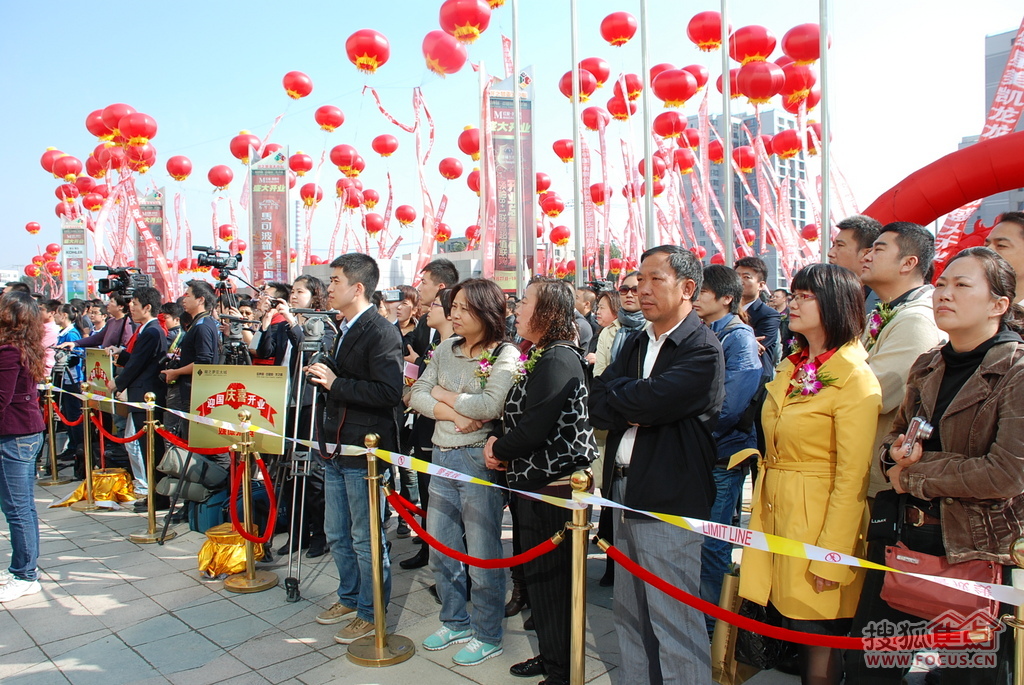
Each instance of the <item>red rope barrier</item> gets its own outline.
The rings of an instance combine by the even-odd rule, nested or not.
[[[187,442],[176,435],[161,427],[157,426],[156,430],[157,434],[176,447],[187,450],[194,453],[208,456],[222,454],[228,451],[226,448],[198,448],[190,447]]]
[[[877,638],[840,637],[805,633],[763,623],[727,610],[688,593],[660,578],[625,555],[612,544],[605,548],[609,557],[639,579],[681,602],[704,613],[742,629],[769,637],[799,644],[862,651],[913,651],[919,649],[924,635],[906,635]],[[991,636],[983,640],[977,631],[941,632],[941,639],[957,644],[987,641]]]
[[[276,524],[277,510],[277,502],[269,473],[261,457],[256,453],[256,462],[263,476],[265,488],[268,494],[269,504],[269,512],[266,530],[263,536],[256,536],[245,530],[242,524],[238,519],[237,504],[238,492],[244,470],[237,467],[233,457],[231,464],[231,491],[229,499],[229,515],[234,530],[245,539],[257,544],[269,543],[273,536]]]
[[[465,554],[444,545],[428,534],[416,519],[413,513],[406,509],[397,493],[392,492],[387,495],[387,499],[399,514],[413,530],[419,536],[431,547],[445,555],[471,566],[490,569],[507,568],[528,562],[555,549],[562,539],[559,534],[526,551],[508,558],[488,559],[482,559]]]
[[[92,421],[99,431],[102,438],[106,439],[118,444],[127,444],[140,439],[145,434],[146,430],[144,427],[132,436],[125,438],[120,438],[108,432],[104,427],[101,420],[97,417],[93,415]]]
[[[424,510],[401,495],[396,491],[392,491],[392,494],[402,502],[405,509],[413,514],[422,518],[426,518],[426,513]]]
[[[74,427],[79,425],[83,422],[84,414],[79,417],[76,421],[69,421],[60,411],[56,403],[52,403],[52,406],[54,414],[62,423],[70,427]]]

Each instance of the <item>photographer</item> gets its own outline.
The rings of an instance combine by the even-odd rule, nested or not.
[[[194,279],[188,282],[182,302],[185,313],[191,317],[192,322],[180,344],[178,357],[162,373],[165,383],[169,386],[167,400],[169,408],[186,411],[190,409],[193,364],[215,364],[219,356],[219,334],[217,322],[211,313],[216,299],[212,286],[206,281]],[[179,435],[187,441],[188,429],[187,422],[175,415],[167,415],[168,430],[177,430]]]
[[[128,310],[128,298],[120,292],[111,292],[106,306],[108,318],[104,327],[91,335],[63,345],[67,349],[74,347],[85,348],[98,347],[107,349],[116,348],[117,353],[124,348],[134,332],[134,327],[130,319],[126,314]]]
[[[259,340],[255,344],[256,351],[253,357],[253,363],[263,365],[282,365],[287,355],[289,329],[296,323],[294,317],[285,314],[290,311],[291,287],[285,283],[271,282],[265,286],[259,298],[258,307],[261,313],[260,319]]]
[[[168,344],[168,352],[172,352],[177,349],[179,343],[184,334],[181,324],[181,319],[185,309],[177,302],[169,302],[161,305],[158,317],[161,321],[162,325],[166,331],[166,336]]]

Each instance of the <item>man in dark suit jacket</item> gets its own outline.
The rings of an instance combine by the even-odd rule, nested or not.
[[[692,307],[703,282],[702,265],[692,253],[678,246],[667,245],[650,249],[642,257],[638,280],[640,305],[649,327],[628,337],[613,363],[592,383],[590,409],[593,427],[608,429],[604,483],[611,488],[612,498],[630,508],[707,519],[717,491],[713,471],[717,456],[713,432],[724,398],[724,361],[722,347],[714,332],[702,323]],[[703,614],[644,586],[643,582],[628,575],[616,581],[614,613],[622,658],[622,682],[657,682],[704,683],[711,681],[709,645]],[[676,526],[638,514],[616,512],[614,537],[616,545],[627,555],[672,584],[694,594],[699,594],[701,536]]]
[[[165,400],[165,385],[159,378],[159,363],[164,358],[168,345],[166,336],[156,317],[162,302],[159,291],[151,287],[141,287],[135,291],[129,305],[129,311],[137,327],[117,361],[122,370],[113,381],[108,381],[108,387],[117,393],[126,392],[126,399],[131,402],[144,402],[146,393],[153,392],[156,396],[156,403],[161,406]],[[148,494],[147,470],[139,440],[126,445],[130,462],[135,479],[135,491],[139,496]],[[131,436],[142,426],[145,419],[145,410],[132,408],[126,423],[126,433]]]
[[[317,417],[321,454],[325,461],[325,532],[339,575],[338,602],[316,617],[319,624],[350,622],[335,635],[336,642],[347,644],[372,632],[374,627],[371,557],[369,529],[370,516],[380,516],[381,512],[369,512],[366,457],[339,456],[337,448],[331,453],[328,444],[363,446],[366,434],[379,434],[381,450],[397,450],[398,419],[404,385],[400,331],[377,313],[369,300],[379,281],[379,269],[373,258],[361,253],[350,253],[333,260],[328,297],[330,307],[339,311],[343,317],[331,361],[313,363],[308,370],[310,381],[320,387],[322,399]],[[385,607],[390,597],[390,562],[385,550],[383,561]]]

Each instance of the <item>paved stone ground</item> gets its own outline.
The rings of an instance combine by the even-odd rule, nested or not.
[[[313,618],[336,599],[337,572],[329,554],[312,561],[303,559],[302,600],[286,603],[283,586],[252,595],[227,592],[221,582],[201,582],[195,558],[205,536],[176,525],[179,536],[162,546],[128,542],[127,534],[145,528],[145,517],[130,511],[104,511],[87,515],[66,508],[48,509],[49,503],[68,494],[75,485],[35,489],[40,513],[42,592],[0,606],[0,681],[7,685],[100,684],[131,683],[188,685],[250,683],[350,683],[486,684],[536,682],[510,677],[507,667],[536,654],[536,636],[522,629],[523,615],[507,620],[503,655],[472,668],[456,668],[450,660],[455,648],[433,653],[419,648],[415,656],[403,664],[379,670],[356,666],[345,658],[347,647],[334,643],[333,634],[343,625],[321,626]],[[604,570],[604,557],[590,546],[586,682],[603,685],[617,682],[618,646],[611,617],[612,588],[601,588],[597,582]],[[388,613],[389,630],[409,637],[417,645],[438,627],[438,606],[426,590],[432,582],[429,570],[403,571],[395,563],[392,602]],[[397,539],[390,528],[394,561],[408,557],[418,548],[408,539]],[[753,685],[793,684],[796,678],[766,671],[749,681]],[[0,522],[0,566],[9,561],[6,524]],[[286,559],[265,567],[283,577],[287,574]],[[510,525],[506,515],[505,538],[511,540]]]

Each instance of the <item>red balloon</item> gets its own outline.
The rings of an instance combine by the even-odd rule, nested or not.
[[[660,74],[652,81],[652,91],[656,97],[663,101],[665,107],[676,107],[684,105],[697,91],[698,87],[697,82],[693,75],[688,71],[680,69],[673,69]]]
[[[323,191],[320,186],[314,183],[307,183],[300,187],[300,197],[307,208],[311,208],[322,200],[323,196]]]
[[[570,230],[565,226],[554,226],[549,233],[549,238],[552,243],[559,246],[563,246],[567,244],[571,236]]]
[[[550,176],[543,172],[537,172],[535,184],[537,194],[544,194],[549,190],[552,182]]]
[[[109,193],[109,187],[105,184],[97,184],[91,191],[100,195],[104,198],[108,197]]]
[[[361,190],[353,186],[352,186],[345,189],[343,197],[343,203],[346,208],[351,209],[358,209],[363,203],[363,196]]]
[[[24,269],[24,274],[29,277],[34,278],[40,276],[41,270],[39,266],[35,264],[29,264]]]
[[[260,158],[265,159],[277,154],[284,149],[282,145],[275,143],[267,143],[260,152]]]
[[[804,65],[812,63],[820,58],[820,26],[815,23],[806,23],[794,27],[784,34],[781,46],[784,54],[792,59],[798,64]],[[829,46],[831,41],[829,37]]]
[[[97,211],[103,207],[104,197],[97,193],[93,192],[85,195],[82,200],[82,203],[85,208],[90,211]]]
[[[819,229],[817,224],[812,223],[804,226],[801,230],[801,236],[808,241],[816,241],[819,237]]]
[[[540,207],[545,214],[550,217],[556,217],[564,211],[564,202],[554,193],[549,192],[541,196]]]
[[[125,154],[127,159],[127,164],[129,168],[142,174],[146,173],[156,162],[157,153],[152,144],[147,143],[139,146],[129,145],[124,147]]]
[[[626,99],[632,102],[638,99],[643,90],[643,82],[638,75],[631,73],[625,73],[615,81],[613,88],[613,95],[621,99]],[[623,82],[625,85],[625,90],[623,90]]]
[[[747,97],[750,104],[765,104],[781,91],[786,81],[786,77],[782,68],[770,61],[755,61],[744,64],[739,70],[737,77],[737,83],[739,88]]]
[[[683,175],[691,173],[697,162],[697,157],[691,148],[687,147],[681,147],[673,150],[673,167]]]
[[[747,145],[736,147],[732,152],[733,162],[738,166],[743,173],[747,173],[752,172],[756,164],[756,155],[753,147]]]
[[[615,120],[627,120],[637,112],[637,104],[634,102],[627,101],[617,97],[611,97],[607,104],[607,110]]]
[[[697,258],[702,260],[706,255],[708,251],[704,247],[699,245],[696,245],[690,248],[690,250]]]
[[[822,130],[820,122],[812,122],[808,124],[806,135],[807,149],[810,155],[817,155],[817,142],[821,141],[822,137]],[[831,136],[830,134],[829,140],[831,140]]]
[[[37,222],[28,222],[25,226],[25,230],[29,233],[33,235],[37,234],[41,229],[41,225]]]
[[[467,184],[468,188],[479,196],[480,194],[480,173],[479,169],[473,169],[467,176]]]
[[[595,77],[588,71],[581,69],[577,69],[578,77],[578,85],[580,97],[579,102],[586,102],[597,88],[597,82]],[[573,100],[573,72],[568,70],[561,78],[559,82],[559,89],[561,93],[571,101]]]
[[[717,164],[723,163],[724,159],[724,154],[723,143],[719,140],[711,140],[708,145],[708,157],[711,162]]]
[[[290,71],[285,74],[283,78],[283,85],[288,96],[293,99],[299,99],[308,96],[313,90],[313,85],[312,81],[305,73],[298,71]]]
[[[121,170],[127,163],[127,157],[124,148],[111,144],[107,147],[104,147],[97,156],[97,160],[104,169]]]
[[[52,172],[56,177],[61,178],[72,183],[83,170],[83,163],[78,159],[70,155],[65,155],[54,159],[52,166]]]
[[[352,146],[348,144],[339,144],[331,149],[330,154],[331,161],[344,173],[348,172],[355,164],[355,162],[359,155],[356,149]]]
[[[650,80],[653,81],[662,72],[676,69],[676,67],[669,63],[660,63],[650,68]]]
[[[635,35],[638,26],[636,18],[632,15],[626,12],[614,12],[605,17],[602,21],[600,27],[600,32],[602,37],[613,46],[620,46],[626,43]]]
[[[487,29],[490,20],[491,8],[486,0],[445,0],[441,6],[439,16],[439,24],[443,30],[461,42],[472,43]]]
[[[79,176],[74,182],[74,183],[82,195],[92,192],[97,185],[96,181],[88,176]]]
[[[336,194],[338,198],[342,198],[345,194],[346,190],[352,186],[353,180],[346,177],[342,177],[336,181]]]
[[[788,129],[780,132],[775,135],[772,140],[772,150],[778,157],[784,160],[789,159],[799,154],[802,148],[799,133],[795,130]]]
[[[607,126],[611,119],[609,113],[604,109],[598,106],[592,106],[582,110],[581,117],[582,122],[586,128],[593,131],[597,131]]]
[[[573,141],[569,139],[559,139],[554,142],[552,146],[555,153],[562,162],[571,162],[574,157],[574,148]]]
[[[652,161],[651,165],[654,181],[661,180],[667,171],[667,164],[663,158],[659,156],[652,156]],[[638,170],[641,177],[646,177],[646,169],[645,160],[641,159],[638,164]]]
[[[287,171],[288,185],[289,189],[294,189],[297,182],[297,174],[290,169]]]
[[[102,110],[101,117],[103,122],[111,132],[112,137],[119,135],[118,125],[123,116],[137,112],[134,108],[126,104],[120,103],[116,103],[108,106]]]
[[[313,161],[311,157],[298,150],[296,153],[289,157],[288,164],[289,164],[289,168],[299,176],[302,176],[313,168]]]
[[[632,202],[636,202],[637,200],[645,195],[646,191],[645,183],[641,182],[635,182],[623,186],[621,192],[623,196]]]
[[[729,38],[729,54],[732,59],[744,65],[750,62],[767,60],[776,47],[776,40],[774,34],[765,27],[757,25],[750,25],[738,28]]]
[[[366,73],[373,73],[381,66],[387,62],[390,56],[390,45],[385,36],[379,32],[371,29],[362,29],[353,33],[346,41],[346,52],[349,59],[359,71]]]
[[[208,175],[209,182],[217,189],[223,189],[227,187],[233,179],[233,173],[229,167],[225,165],[216,165],[209,170]]]
[[[588,71],[595,77],[598,88],[602,87],[608,79],[610,75],[610,67],[604,59],[596,57],[582,59],[579,64],[579,68]]]
[[[619,258],[610,258],[608,264],[609,272],[613,275],[618,275],[621,271],[623,267],[623,260]]]
[[[780,90],[785,102],[796,103],[807,100],[817,81],[817,75],[813,68],[807,65],[792,62],[782,67],[785,80],[784,85]]]
[[[753,229],[747,228],[742,230],[743,239],[747,246],[753,246],[755,242],[757,233]]]
[[[422,50],[428,69],[441,77],[458,72],[464,65],[468,57],[465,46],[453,36],[440,30],[436,30],[428,33],[424,38],[422,45]]]
[[[363,218],[363,226],[369,235],[375,235],[379,233],[384,229],[385,225],[383,217],[379,214],[371,212],[367,212]]]
[[[470,155],[473,161],[478,161],[480,157],[480,138],[479,129],[471,126],[466,126],[458,138],[458,148],[465,154]]]
[[[364,205],[369,209],[373,209],[378,203],[380,199],[380,195],[376,190],[370,189],[362,190]]]
[[[104,123],[102,115],[104,110],[96,110],[87,115],[85,124],[87,129],[91,134],[96,136],[101,140],[109,140],[113,135],[111,128]]]
[[[729,80],[730,86],[730,99],[734,99],[744,96],[739,86],[738,81],[739,68],[730,69],[730,76]],[[719,93],[723,93],[723,80],[721,75],[717,78],[716,85]]]
[[[443,223],[439,223],[435,225],[434,234],[435,238],[438,243],[445,243],[451,238],[452,232],[449,226]]]
[[[317,124],[320,125],[321,129],[330,132],[341,126],[344,122],[344,116],[342,110],[336,106],[328,105],[323,105],[316,110],[314,114],[314,118]]]
[[[590,186],[589,190],[591,198],[595,205],[601,206],[611,198],[613,191],[612,187],[605,183],[596,183]]]
[[[52,243],[47,246],[45,251],[47,254],[51,254],[55,256],[61,252],[61,245],[56,243]]]
[[[187,179],[191,173],[193,167],[191,161],[186,156],[177,155],[169,158],[166,163],[166,169],[169,175],[176,181],[183,181]]]
[[[803,107],[807,113],[812,110],[820,103],[821,97],[821,90],[819,84],[815,84],[810,90],[805,100],[791,100],[788,98],[784,98],[782,104],[784,110],[792,114],[798,114],[801,107]]]
[[[151,117],[143,113],[136,112],[123,116],[117,125],[121,136],[127,139],[127,144],[135,146],[147,144],[157,134],[157,122]]]
[[[702,89],[708,82],[710,73],[708,69],[702,65],[697,64],[693,64],[682,67],[682,70],[689,72],[695,79],[697,83],[698,91]]]
[[[244,240],[236,238],[229,243],[228,249],[231,254],[244,254],[248,248],[247,244]]]
[[[372,149],[383,157],[387,157],[394,153],[398,147],[398,141],[395,136],[388,134],[383,134],[374,138],[371,143]]]
[[[694,128],[688,128],[682,132],[680,138],[680,144],[682,145],[684,141],[686,146],[691,149],[698,149],[700,142],[700,134],[698,130]]]
[[[442,159],[439,163],[439,172],[445,179],[452,180],[459,178],[463,172],[463,167],[461,162],[457,159],[452,157]]]
[[[58,158],[66,154],[54,148],[50,147],[41,155],[40,164],[47,173],[53,173],[53,163]]]
[[[355,188],[360,191],[362,191],[364,186],[362,182],[357,178],[353,176],[350,180],[351,180],[351,186]],[[357,168],[361,163],[362,158],[358,156],[355,162]]]
[[[91,177],[95,179],[101,178],[106,175],[106,170],[99,162],[96,156],[92,153],[85,159],[85,172]]]
[[[415,210],[412,206],[406,205],[399,205],[395,211],[395,218],[403,225],[409,225],[414,221],[417,215]]]
[[[756,151],[759,140],[768,156],[773,155],[773,136],[765,134],[753,138],[752,145]]]
[[[709,52],[718,49],[722,42],[722,24],[720,12],[706,11],[694,15],[687,24],[687,36],[701,51]],[[727,32],[731,33],[731,24]]]
[[[468,240],[472,242],[476,242],[480,240],[482,233],[482,228],[478,225],[474,224],[467,227],[465,235]]]
[[[227,242],[233,240],[235,237],[235,227],[231,224],[223,224],[218,227],[218,236],[220,240]]]
[[[247,131],[241,131],[238,135],[232,138],[229,144],[229,148],[232,155],[241,161],[243,164],[248,165],[250,161],[250,155],[259,150],[261,146],[261,142],[259,137]]]
[[[711,257],[711,264],[724,265],[725,261],[724,255],[721,253],[717,253]]]

